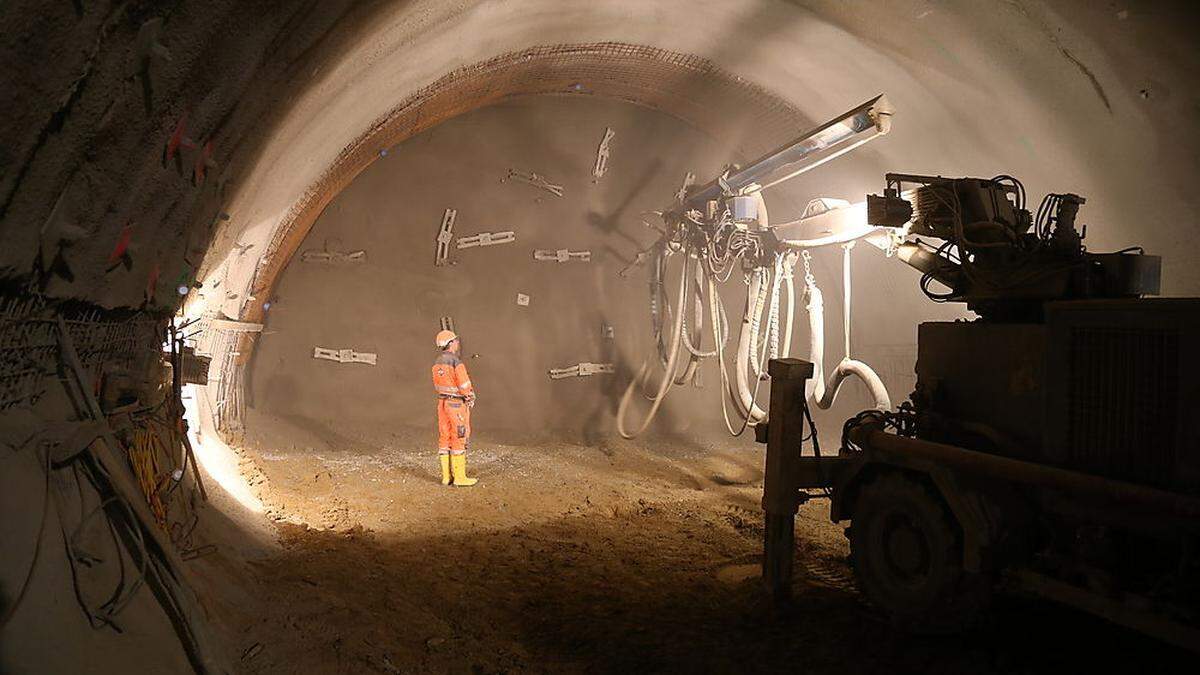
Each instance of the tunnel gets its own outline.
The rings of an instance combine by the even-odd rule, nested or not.
[[[0,672],[896,672],[1041,672],[1170,664],[1189,657],[1119,618],[1001,592],[985,624],[917,636],[880,613],[853,577],[846,524],[832,522],[828,490],[798,505],[792,600],[782,609],[762,590],[766,448],[727,374],[754,271],[730,266],[719,286],[696,283],[697,311],[682,311],[691,265],[671,259],[656,287],[656,250],[690,188],[717,181],[879,95],[886,96],[886,134],[759,194],[758,224],[783,223],[885,192],[887,173],[1018,178],[1032,205],[1046,193],[1080,195],[1085,250],[1161,255],[1160,296],[1200,295],[1195,230],[1200,62],[1190,31],[1198,12],[1189,2],[740,0],[736,2],[481,0],[58,2],[19,0],[0,8],[5,91],[0,142],[0,495]],[[962,303],[930,301],[921,272],[864,242],[807,248],[773,276],[775,289],[796,286],[754,339],[750,407],[773,401],[766,355],[813,359],[812,286],[824,292],[823,367],[833,373],[842,357],[864,362],[890,397],[882,406],[872,381],[853,378],[813,414],[806,439],[835,454],[859,411],[900,406],[917,384],[918,324],[976,319]],[[437,479],[448,436],[465,437],[459,412],[439,439],[435,360],[469,370],[472,392],[445,405],[471,407],[465,466],[477,483],[462,490]],[[657,404],[664,326],[679,317],[697,365]],[[445,361],[434,335],[454,331],[458,354]]]

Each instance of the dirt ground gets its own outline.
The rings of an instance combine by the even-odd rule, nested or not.
[[[965,636],[915,638],[891,627],[856,592],[847,562],[847,542],[821,502],[809,503],[799,513],[795,599],[788,608],[771,607],[760,589],[758,575],[761,547],[761,447],[748,444],[721,449],[672,443],[524,446],[477,438],[469,466],[481,482],[471,490],[441,486],[425,429],[389,434],[383,439],[362,439],[309,432],[282,420],[257,419],[262,436],[246,440],[243,469],[265,503],[278,535],[278,546],[244,560],[228,550],[207,558],[198,572],[210,590],[206,597],[235,665],[245,673],[468,672],[782,672],[1060,673],[1142,667],[1179,658],[1160,645],[1086,617],[1033,601],[1005,599],[988,626]]]

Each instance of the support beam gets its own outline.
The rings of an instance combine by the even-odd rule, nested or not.
[[[813,373],[813,363],[799,359],[786,358],[769,360],[768,370],[771,380],[770,405],[771,416],[768,425],[762,506],[766,514],[764,534],[763,581],[774,599],[783,600],[790,596],[794,550],[794,518],[799,506],[798,490],[796,481],[805,426],[804,412],[806,383]]]
[[[891,434],[869,424],[850,430],[849,438],[854,444],[874,451],[912,460],[923,460],[964,472],[1025,485],[1060,490],[1069,495],[1122,505],[1125,509],[1142,509],[1146,512],[1180,517],[1195,522],[1200,518],[1200,499],[1159,489],[1046,465],[966,449],[955,446]]]

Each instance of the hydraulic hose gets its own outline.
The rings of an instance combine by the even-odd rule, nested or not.
[[[783,346],[780,356],[784,358],[790,357],[795,313],[795,285],[793,273],[796,257],[794,252],[785,253],[783,270],[785,286],[787,292],[786,315]]]
[[[651,314],[657,353],[663,372],[653,396],[643,390],[643,395],[651,402],[650,409],[636,429],[631,429],[625,422],[634,390],[650,383],[650,357],[644,362],[637,376],[631,380],[620,401],[617,412],[617,429],[623,438],[632,439],[644,432],[656,415],[672,384],[683,384],[695,380],[701,360],[714,354],[718,358],[722,389],[727,391],[742,419],[742,426],[735,431],[729,418],[724,396],[722,400],[723,419],[731,434],[738,436],[751,424],[766,419],[767,413],[755,403],[766,361],[780,355],[780,309],[781,291],[786,288],[788,301],[783,341],[783,356],[790,353],[794,314],[795,287],[792,271],[796,256],[793,252],[776,256],[772,268],[757,267],[750,275],[735,359],[735,375],[730,379],[724,355],[729,336],[729,322],[717,289],[715,272],[684,248],[685,261],[680,275],[677,302],[672,306],[668,300],[665,286],[667,250],[661,248],[650,272]],[[708,352],[701,351],[705,295],[702,285],[707,282],[708,307],[715,349]],[[759,205],[759,229],[765,229],[769,222],[762,194],[756,194]],[[688,363],[679,371],[681,345],[688,351]],[[761,336],[763,311],[766,307],[767,333]],[[664,329],[667,320],[672,323],[668,347]],[[751,389],[748,379],[750,370],[756,374],[755,386]],[[694,314],[693,322],[686,320],[689,308]]]
[[[685,320],[683,335],[685,347],[692,356],[693,360],[712,357],[716,355],[716,349],[706,352],[699,349],[703,337],[704,289],[703,283],[705,271],[702,265],[694,265],[695,274],[693,291],[694,299],[694,321],[690,324]],[[716,339],[720,339],[720,335],[715,335]]]
[[[763,284],[768,280],[769,273],[764,270],[755,272],[751,277],[747,293],[747,302],[743,317],[738,346],[735,356],[735,369],[734,378],[736,386],[735,402],[741,415],[747,424],[764,420],[768,414],[756,404],[755,399],[761,379],[761,371],[766,361],[754,360],[750,365],[752,348],[757,355],[757,345],[760,319],[768,290]],[[758,229],[763,230],[769,228],[769,217],[766,204],[761,192],[755,193],[758,209]],[[748,384],[748,366],[753,369],[758,377],[753,391]]]
[[[753,342],[757,337],[757,320],[761,313],[766,296],[766,289],[763,284],[765,274],[757,272],[752,275],[748,289],[746,306],[743,316],[737,351],[735,355],[735,381],[737,389],[735,400],[739,405],[739,411],[743,416],[755,422],[765,418],[766,412],[757,406],[748,382],[749,361]]]
[[[749,332],[749,351],[747,356],[755,377],[761,376],[761,371],[757,364],[765,338],[762,334],[762,311],[768,304],[770,296],[769,272],[764,269],[753,272],[759,278],[759,283],[748,328]]]
[[[772,280],[767,308],[767,335],[762,335],[760,340],[752,340],[752,347],[755,351],[752,355],[751,363],[754,367],[755,375],[762,378],[767,360],[779,357],[779,311],[781,286],[783,279],[783,257],[777,257],[772,273]]]
[[[677,308],[683,319],[680,331],[680,336],[683,344],[689,353],[688,360],[683,372],[674,377],[674,383],[678,385],[684,385],[695,378],[703,356],[691,344],[689,333],[693,330],[688,324],[686,317],[687,312],[682,304]],[[696,326],[697,342],[702,328],[702,313],[703,309],[699,298],[691,297],[700,291],[700,280],[698,274],[700,263],[698,258],[693,265],[690,255],[684,268],[684,278],[680,281],[688,286],[684,293],[684,298],[692,300]]]
[[[730,380],[727,369],[724,352],[725,341],[718,341],[718,360],[722,391],[728,393],[729,399],[735,402],[742,420],[741,426],[735,430],[729,418],[725,395],[721,397],[722,413],[724,422],[727,429],[732,436],[740,436],[748,426],[751,420],[750,416],[746,414],[745,405],[734,382]],[[710,296],[715,301],[710,306],[711,319],[714,327],[714,338],[718,333],[722,324],[727,337],[728,333],[728,320],[717,290],[716,279],[713,275],[708,275],[708,288]],[[761,380],[757,380],[754,391],[748,396],[752,402],[757,395]]]
[[[878,375],[866,364],[850,358],[849,351],[832,373],[827,385],[824,373],[824,311],[822,293],[810,276],[806,281],[806,292],[808,299],[806,306],[809,316],[810,340],[810,359],[814,365],[814,373],[806,388],[806,394],[820,409],[829,409],[836,398],[841,386],[847,377],[854,375],[864,382],[874,400],[874,407],[881,410],[890,410],[892,406],[886,389]],[[845,309],[845,317],[850,316],[848,303]],[[848,317],[845,322],[848,330]],[[848,337],[845,345],[849,347]]]
[[[726,427],[732,435],[737,436],[740,432],[735,432],[729,419],[725,393],[731,399],[738,400],[737,392],[729,379],[724,356],[724,349],[726,342],[719,339],[722,324],[726,324],[727,331],[727,318],[723,310],[723,305],[718,293],[716,280],[711,272],[706,272],[707,288],[710,299],[710,321],[713,327],[713,333],[716,344],[717,355],[722,395],[721,400],[723,417]]]
[[[665,366],[667,355],[662,332],[665,321],[669,320],[670,310],[664,285],[665,263],[666,257],[664,249],[660,246],[651,266],[649,286],[651,323],[655,339],[655,345],[661,365]]]
[[[653,398],[650,410],[635,431],[630,432],[625,425],[625,419],[633,393],[649,369],[649,358],[644,362],[637,377],[631,380],[622,397],[618,407],[616,423],[619,434],[626,439],[632,439],[644,432],[654,418],[672,383],[682,340],[683,320],[683,308],[686,297],[687,285],[687,275],[691,268],[693,258],[685,249],[682,275],[680,279],[678,299],[674,320],[671,343],[668,352],[668,357],[663,376]]]

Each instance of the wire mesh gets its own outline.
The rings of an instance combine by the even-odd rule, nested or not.
[[[0,297],[0,411],[17,406],[30,406],[36,404],[59,369],[60,355],[56,316],[60,310],[50,308],[44,299],[38,296]],[[135,371],[140,360],[161,351],[165,332],[165,320],[142,316],[113,320],[98,310],[63,311],[65,321],[84,368],[98,381],[102,368]]]

